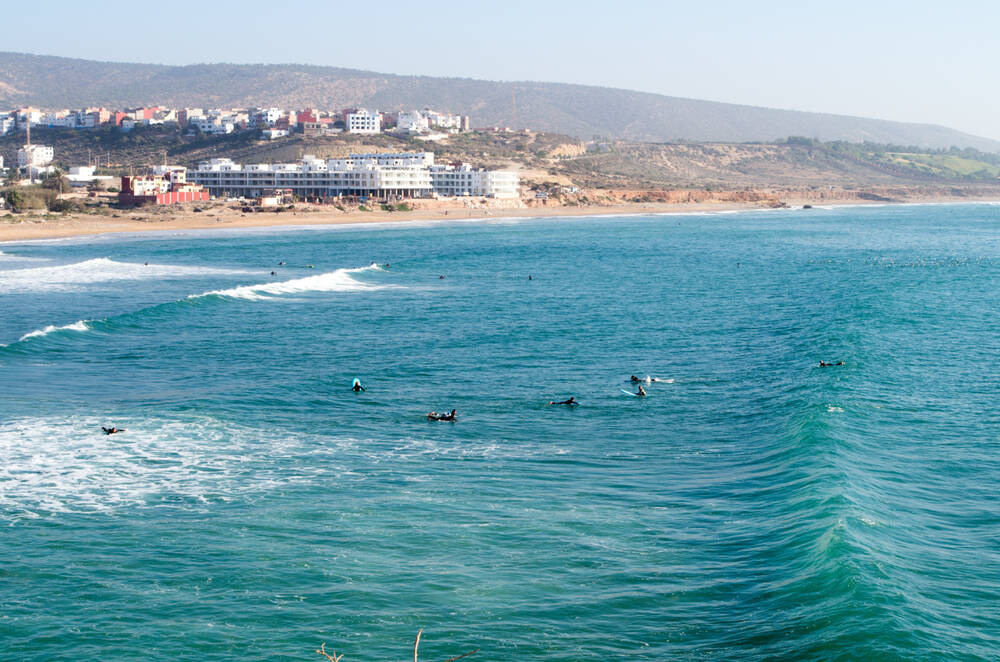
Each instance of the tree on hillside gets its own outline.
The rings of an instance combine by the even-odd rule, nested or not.
[[[18,189],[9,189],[6,194],[7,205],[15,212],[20,213],[24,205],[24,196]]]
[[[42,187],[48,189],[56,191],[58,193],[65,193],[71,190],[71,184],[67,177],[58,169],[56,169],[46,177],[42,184]]]

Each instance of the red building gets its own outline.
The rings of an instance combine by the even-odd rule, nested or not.
[[[130,206],[142,204],[151,204],[162,205],[186,202],[209,201],[209,192],[201,186],[184,182],[172,182],[168,178],[161,175],[152,175],[148,176],[122,176],[121,181],[121,189],[119,195],[119,205]]]

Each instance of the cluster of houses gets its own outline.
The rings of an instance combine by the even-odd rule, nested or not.
[[[171,124],[210,135],[225,134],[241,131],[259,130],[264,138],[275,139],[294,133],[314,134],[349,133],[369,135],[390,132],[432,139],[470,129],[469,117],[440,112],[428,109],[399,112],[381,112],[364,108],[348,108],[336,111],[322,111],[311,108],[300,110],[288,110],[277,108],[223,109],[184,108],[178,109],[152,106],[122,110],[111,110],[104,108],[45,110],[28,107],[0,113],[0,135],[26,129],[28,125],[45,128],[91,129],[106,126],[114,126],[126,131],[142,126]]]
[[[307,155],[298,163],[240,165],[226,158],[211,159],[190,170],[181,166],[155,166],[149,175],[122,177],[119,198],[123,204],[165,204],[205,200],[210,197],[272,199],[276,192],[302,199],[324,201],[345,198],[387,200],[452,196],[512,199],[520,197],[520,181],[515,172],[480,169],[464,163],[435,164],[433,152],[352,154],[349,158],[321,159]],[[53,171],[54,150],[49,146],[30,143],[31,127],[56,127],[84,129],[110,125],[129,131],[137,126],[173,123],[206,134],[224,134],[245,130],[259,130],[264,138],[279,138],[293,132],[315,135],[341,132],[370,135],[385,132],[431,140],[469,130],[469,117],[442,113],[429,109],[384,113],[359,107],[334,111],[266,109],[213,109],[145,107],[125,111],[91,108],[75,111],[44,111],[28,107],[0,114],[0,135],[25,129],[28,141],[17,153],[17,166],[30,182]],[[109,177],[99,177],[92,166],[70,169],[70,183],[81,185]]]

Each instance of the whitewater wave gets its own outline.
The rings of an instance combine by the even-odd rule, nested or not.
[[[351,274],[374,270],[382,270],[377,265],[349,269],[344,268],[311,276],[285,281],[242,286],[219,290],[214,290],[191,296],[187,299],[194,299],[211,296],[216,296],[248,300],[266,300],[278,295],[312,292],[347,292],[382,289],[388,286],[367,283],[354,279]]]
[[[289,483],[308,481],[324,473],[345,471],[329,454],[336,452],[339,444],[301,434],[292,437],[201,416],[185,420],[153,419],[117,419],[111,421],[94,417],[59,416],[17,419],[0,424],[0,520],[39,517],[46,513],[107,512],[123,507],[168,505],[197,509],[207,503],[239,499]],[[113,423],[126,431],[120,434],[104,435],[100,428]],[[297,471],[285,472],[278,465],[287,460],[296,464]],[[308,457],[321,453],[325,456],[322,462],[314,462]]]
[[[384,289],[392,286],[366,283],[353,278],[351,274],[367,271],[384,271],[378,265],[371,265],[366,267],[356,268],[344,268],[307,277],[278,282],[243,286],[190,295],[181,301],[195,300],[213,296],[233,299],[254,300],[269,300],[279,295],[312,292],[351,292]],[[94,330],[95,325],[100,325],[113,319],[109,318],[102,320],[80,320],[74,323],[60,326],[52,325],[26,333],[18,339],[18,343],[34,338],[43,337],[53,333],[68,331],[82,332]],[[13,347],[13,345],[0,344],[0,348]],[[158,304],[162,306],[171,304]]]
[[[47,326],[42,329],[35,330],[24,335],[19,338],[18,342],[24,341],[30,338],[45,336],[51,333],[61,331],[77,331],[79,332],[91,330],[90,324],[93,320],[81,320],[71,324],[60,326],[51,325]]]
[[[106,258],[96,258],[77,263],[0,271],[0,293],[15,293],[61,291],[77,291],[90,284],[104,282],[244,274],[248,271],[206,267],[147,264],[119,262]]]

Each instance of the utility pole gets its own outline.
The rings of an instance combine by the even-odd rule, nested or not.
[[[512,123],[511,128],[516,130],[517,115],[516,104],[516,99],[515,92],[516,94],[516,89],[512,83],[511,93],[512,97]]]

